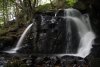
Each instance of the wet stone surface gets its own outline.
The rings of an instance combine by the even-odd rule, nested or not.
[[[89,61],[86,59],[80,58],[82,57],[68,56],[37,56],[31,55],[27,57],[14,56],[10,57],[12,56],[10,54],[9,58],[0,57],[0,67],[89,67]]]

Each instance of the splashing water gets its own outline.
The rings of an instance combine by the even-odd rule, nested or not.
[[[66,55],[79,56],[83,58],[84,58],[88,55],[89,55],[90,52],[92,47],[93,40],[95,39],[95,35],[92,30],[91,26],[90,25],[89,19],[88,15],[87,18],[85,18],[86,16],[87,15],[83,16],[85,15],[81,15],[81,13],[75,9],[65,9],[65,15],[64,19],[65,17],[68,21],[69,19],[74,22],[69,22],[71,21],[68,22],[67,20],[66,23],[70,23],[66,26],[70,27],[71,25],[71,23],[74,23],[75,23],[77,28],[80,39],[79,44],[79,46],[77,50],[77,53],[72,53],[74,54],[67,53],[63,55]],[[73,44],[68,44],[67,49],[66,48],[67,51],[71,49],[68,47],[68,46]],[[70,30],[66,31],[69,32],[70,32]],[[68,28],[68,30],[69,29],[71,28]]]
[[[25,38],[27,33],[28,33],[31,28],[31,27],[33,24],[33,23],[29,25],[25,30],[18,41],[16,46],[14,46],[16,47],[7,51],[3,51],[9,53],[16,53],[18,49],[19,50],[21,47],[22,42],[23,43],[24,38]]]
[[[89,55],[90,52],[91,52],[92,44],[94,39],[95,39],[95,34],[93,32],[90,23],[88,15],[83,15],[78,10],[74,9],[71,8],[71,9],[66,9],[64,10],[64,17],[62,16],[61,17],[63,17],[66,20],[66,39],[67,39],[66,53],[65,54],[61,54],[59,56],[63,56],[63,55],[78,56],[83,58],[85,58],[86,56]],[[25,30],[21,36],[15,48],[11,49],[12,50],[6,51],[7,53],[16,53],[18,49],[19,50],[21,48],[21,44],[23,43],[23,41],[27,33],[29,32],[30,29],[33,24],[30,24]],[[77,50],[76,47],[74,46],[75,49],[76,50],[76,53],[72,51],[74,51],[74,49],[72,48],[73,47],[73,45],[76,45],[73,43],[72,42],[75,42],[78,45]],[[55,22],[55,18],[52,18],[51,21],[53,23]],[[60,12],[59,11],[55,14],[55,17],[59,16],[57,15]],[[40,44],[40,46],[43,46],[43,48],[40,49],[44,49],[45,46],[44,46]],[[78,40],[79,43],[75,42],[76,41]],[[44,21],[42,20],[42,25]],[[76,30],[73,32],[73,30]],[[77,39],[75,40],[75,38],[77,38]],[[52,47],[49,47],[49,48],[52,48]],[[78,37],[80,38],[78,39]],[[72,40],[75,40],[75,41]],[[76,32],[78,32],[76,33]],[[74,37],[76,37],[74,38]],[[42,17],[43,18],[43,17]],[[75,28],[75,29],[74,29]],[[62,45],[61,45],[62,46]],[[48,47],[48,46],[47,46]],[[65,50],[65,49],[64,50]]]
[[[81,38],[78,50],[77,55],[84,58],[85,56],[86,58],[87,54],[88,56],[91,50],[93,41],[95,37],[94,33],[90,31],[90,32],[85,33],[87,34],[83,34],[85,35]]]

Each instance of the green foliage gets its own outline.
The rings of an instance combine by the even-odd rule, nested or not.
[[[49,4],[45,4],[43,5],[39,5],[36,9],[36,11],[44,11],[52,9],[51,5]]]
[[[6,28],[2,28],[4,29],[0,28],[0,37],[3,33],[4,34],[8,32],[8,29]]]
[[[10,14],[11,8],[11,6],[12,8],[15,2],[15,0],[0,0],[0,26],[4,24],[4,23],[8,21],[8,14]]]
[[[4,22],[2,21],[4,20],[0,19],[0,26],[2,26]]]
[[[74,5],[77,1],[78,0],[66,0],[67,4],[67,7],[73,7]]]

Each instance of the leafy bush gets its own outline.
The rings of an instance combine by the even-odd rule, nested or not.
[[[74,5],[77,1],[78,0],[66,0],[67,6],[69,7],[73,7]]]

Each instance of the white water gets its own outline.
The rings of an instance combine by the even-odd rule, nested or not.
[[[4,52],[11,53],[16,53],[18,49],[19,50],[21,47],[22,42],[23,43],[24,38],[25,38],[27,33],[28,33],[31,28],[31,27],[33,24],[33,23],[29,25],[25,30],[18,41],[15,47],[16,48],[11,49],[7,51]]]
[[[90,31],[85,34],[84,35],[81,39],[80,41],[79,48],[77,54],[79,56],[84,58],[85,57],[88,55],[89,55],[90,52],[92,47],[93,41],[95,37],[94,33],[91,31]]]
[[[79,37],[80,35],[80,40],[78,49],[76,54],[63,54],[61,55],[66,55],[79,56],[83,58],[85,58],[88,54],[89,56],[89,54],[91,51],[93,40],[95,39],[95,35],[92,30],[91,25],[90,27],[89,17],[85,18],[85,16],[83,15],[78,11],[74,9],[66,9],[65,12],[65,17],[66,19],[70,19],[70,20],[74,21],[75,25],[76,24],[78,31]],[[69,23],[71,22],[67,22],[65,23]],[[69,32],[70,32],[70,31],[69,30]],[[69,45],[70,45],[70,44],[69,43]],[[68,47],[67,46],[67,48],[68,48]],[[69,49],[70,49],[70,48],[69,47]]]
[[[66,54],[60,54],[63,55],[68,55],[75,56],[79,56],[83,58],[85,58],[88,54],[89,56],[89,54],[91,51],[93,41],[95,37],[95,35],[92,30],[89,19],[89,17],[85,15],[83,15],[78,11],[74,9],[67,9],[65,10],[65,14],[64,18],[70,21],[66,22],[67,24],[68,22],[67,28],[68,26],[67,34],[68,32],[69,36],[73,35],[72,34],[71,30],[70,27],[71,29],[71,24],[70,20],[74,21],[71,23],[75,23],[78,30],[78,32],[80,39],[79,46],[77,50],[77,53],[75,54],[67,54],[67,51],[69,50],[66,50]],[[19,50],[21,48],[21,44],[22,44],[25,37],[28,32],[33,24],[30,24],[25,30],[21,36],[15,48],[12,49],[8,51],[5,52],[10,53],[16,53],[18,49]],[[68,47],[71,45],[73,45],[69,42],[69,45],[67,45],[67,49],[71,49]],[[71,40],[70,39],[69,37],[69,41]],[[54,21],[53,19],[52,21]],[[56,15],[55,16],[56,18]]]

